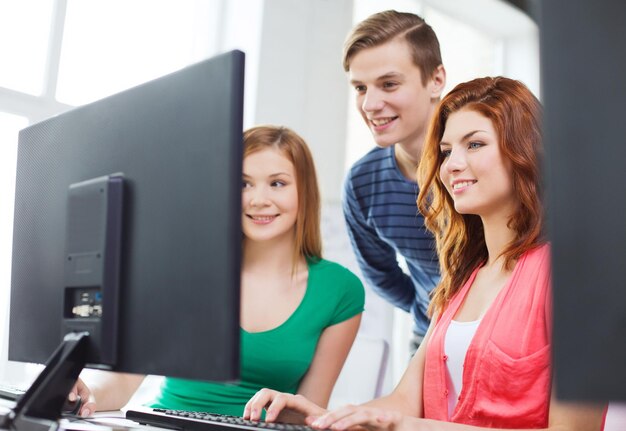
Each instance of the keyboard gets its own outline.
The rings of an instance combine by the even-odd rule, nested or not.
[[[0,383],[0,398],[2,398],[13,401],[17,401],[26,391],[26,390],[10,385],[2,383]]]
[[[153,408],[155,409],[128,410],[125,418],[145,425],[150,425],[164,428],[187,431],[223,431],[246,430],[307,431],[318,431],[307,426],[282,423],[272,423],[261,421],[250,421],[237,416],[233,416],[199,412]]]

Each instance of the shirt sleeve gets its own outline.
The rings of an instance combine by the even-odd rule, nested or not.
[[[342,203],[344,216],[350,240],[360,268],[368,284],[376,293],[395,306],[408,312],[415,301],[415,288],[411,279],[400,267],[397,260],[396,250],[383,240],[379,236],[374,228],[368,224],[361,210],[357,199],[354,193],[350,177],[348,177],[344,186]]]
[[[337,274],[333,277],[336,283],[335,287],[339,290],[341,294],[336,296],[337,300],[335,312],[330,321],[329,326],[342,322],[363,312],[365,300],[365,292],[361,280],[349,270],[338,265],[338,269]]]

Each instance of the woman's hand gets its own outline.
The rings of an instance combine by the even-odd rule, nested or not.
[[[96,411],[96,404],[95,399],[89,388],[87,386],[79,377],[77,381],[68,395],[68,399],[71,403],[77,401],[79,396],[82,404],[78,413],[79,416],[85,417],[89,416]]]
[[[369,430],[382,431],[400,431],[407,428],[407,422],[411,419],[401,413],[367,406],[358,406],[348,405],[319,417],[308,424],[312,427],[318,429],[345,430],[351,428],[364,428]]]
[[[243,418],[251,420],[260,420],[263,408],[266,412],[265,421],[270,422],[276,421],[280,422],[302,424],[313,421],[317,417],[326,413],[327,411],[307,399],[301,395],[295,395],[264,388],[256,393],[248,402],[244,409]]]

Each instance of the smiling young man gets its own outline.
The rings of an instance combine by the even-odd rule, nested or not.
[[[431,116],[440,99],[446,78],[437,38],[433,30],[417,15],[389,10],[375,14],[356,25],[348,36],[344,48],[343,64],[355,93],[357,108],[372,134],[377,146],[351,167],[344,186],[343,209],[350,237],[359,265],[368,284],[380,295],[394,305],[412,314],[414,321],[414,337],[411,343],[411,351],[415,352],[428,327],[429,321],[427,314],[430,292],[439,281],[439,270],[433,236],[425,229],[423,217],[417,210],[416,200],[419,190],[416,180],[416,171]],[[408,275],[400,266],[397,259],[398,254],[406,260]]]

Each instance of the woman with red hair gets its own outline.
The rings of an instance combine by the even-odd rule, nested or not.
[[[418,172],[420,191],[417,202],[427,226],[435,236],[442,274],[441,281],[433,292],[430,308],[432,320],[426,336],[397,387],[391,394],[360,406],[350,406],[329,412],[300,397],[263,389],[247,404],[245,416],[255,418],[261,408],[266,408],[268,421],[280,417],[282,411],[297,411],[313,428],[339,430],[360,426],[372,429],[417,430],[532,429],[584,431],[602,429],[603,410],[601,406],[572,406],[557,401],[552,395],[551,357],[550,250],[543,235],[544,223],[540,169],[542,152],[540,103],[522,83],[508,78],[479,78],[459,85],[444,98],[435,112],[424,147]]]

